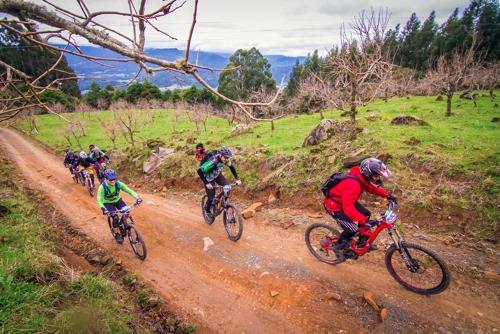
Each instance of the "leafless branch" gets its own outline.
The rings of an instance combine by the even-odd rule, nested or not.
[[[245,108],[254,107],[265,107],[274,103],[281,92],[283,85],[278,89],[277,95],[267,102],[245,102],[233,100],[219,93],[200,76],[198,70],[220,71],[198,64],[191,64],[188,59],[198,11],[198,0],[195,0],[193,17],[185,52],[185,58],[174,61],[165,60],[148,55],[144,51],[147,36],[146,28],[150,27],[170,38],[174,38],[166,32],[161,30],[151,21],[170,15],[185,5],[185,1],[178,5],[176,0],[172,0],[159,6],[156,10],[146,11],[147,0],[140,0],[138,8],[135,7],[133,0],[129,0],[129,12],[122,12],[114,10],[92,11],[87,5],[85,0],[77,0],[78,13],[70,9],[59,6],[47,0],[42,0],[45,4],[49,5],[55,12],[33,2],[18,0],[0,0],[0,12],[12,15],[25,26],[26,31],[16,29],[8,22],[0,21],[1,25],[14,32],[31,43],[56,51],[81,57],[90,61],[135,62],[143,69],[149,73],[164,71],[180,72],[191,76],[214,94],[228,103],[236,106],[250,117],[251,113]],[[102,47],[123,56],[125,58],[108,58],[91,56],[83,53],[71,35],[78,36],[85,39],[92,44]],[[104,19],[117,16],[129,17],[133,32],[133,36],[128,36],[113,29],[102,23],[107,21]],[[59,47],[48,43],[48,39],[58,38],[75,47],[77,52]],[[44,31],[36,31],[37,26],[45,25],[51,28]],[[100,22],[96,22],[96,18],[101,18]],[[272,120],[254,118],[254,120]],[[65,36],[69,33],[70,37]]]

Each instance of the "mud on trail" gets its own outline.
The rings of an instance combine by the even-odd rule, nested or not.
[[[499,282],[475,279],[453,271],[451,287],[441,295],[421,296],[406,290],[397,284],[386,271],[383,261],[383,251],[371,253],[354,262],[349,262],[333,267],[319,262],[308,253],[301,231],[288,230],[260,223],[255,219],[245,221],[245,229],[241,240],[235,243],[227,239],[220,216],[212,226],[205,225],[201,216],[198,202],[191,202],[178,198],[165,198],[143,193],[144,204],[132,213],[148,247],[148,258],[143,262],[135,258],[128,244],[118,245],[114,241],[94,199],[79,185],[74,184],[67,169],[62,165],[62,158],[51,154],[11,129],[0,129],[0,147],[17,165],[31,186],[45,192],[57,208],[71,220],[72,224],[121,261],[127,270],[137,273],[141,279],[155,289],[176,313],[195,323],[199,332],[238,333],[357,333],[364,332],[387,333],[410,332],[416,333],[449,332],[496,332],[500,327],[498,312]],[[362,301],[363,291],[373,292],[379,302],[389,310],[389,317],[381,323],[378,314]],[[440,253],[446,262],[457,261],[462,258],[450,251],[450,256]],[[343,301],[327,300],[328,292],[338,293]],[[205,252],[204,248],[204,237],[208,237],[215,243]],[[124,200],[129,203],[133,200],[125,194]]]

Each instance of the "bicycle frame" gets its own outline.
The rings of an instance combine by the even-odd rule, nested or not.
[[[386,229],[388,230],[388,234],[393,240],[395,244],[397,249],[400,249],[403,238],[397,229],[395,225],[397,217],[393,211],[396,205],[391,203],[385,214],[382,217],[379,224],[374,231],[370,233],[369,238],[366,243],[364,247],[360,249],[356,247],[356,241],[353,239],[351,242],[351,248],[359,257],[365,254],[381,232]]]
[[[113,215],[117,215],[119,212],[121,215],[119,220],[121,223],[123,219],[128,217],[130,215],[130,211],[139,205],[135,204],[131,206],[126,206],[119,210],[116,210],[112,212],[109,212],[111,218]]]
[[[228,191],[225,191],[223,186],[216,185],[215,188],[218,189],[224,189],[215,195],[215,200],[214,207],[216,210],[216,215],[219,215],[227,206],[228,201],[229,203],[229,195],[232,189],[231,189],[234,185],[235,187],[236,183],[232,183],[230,184],[231,188]]]

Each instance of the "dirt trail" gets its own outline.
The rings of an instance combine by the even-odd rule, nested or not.
[[[148,245],[148,259],[143,262],[136,259],[126,243],[120,246],[113,242],[104,218],[100,213],[93,198],[79,185],[75,185],[62,164],[62,159],[49,153],[14,131],[0,128],[0,148],[7,152],[7,156],[16,162],[31,186],[45,192],[60,211],[68,217],[74,225],[92,238],[115,257],[121,259],[127,270],[135,272],[159,292],[167,303],[175,310],[197,324],[198,332],[243,333],[337,333],[341,330],[347,333],[358,333],[363,330],[371,332],[447,332],[496,331],[500,326],[498,318],[498,286],[481,283],[484,291],[478,294],[478,286],[471,282],[452,283],[449,289],[442,294],[429,297],[416,295],[400,287],[386,272],[381,251],[367,255],[358,261],[332,267],[317,261],[308,252],[301,233],[247,221],[242,239],[236,243],[230,241],[225,235],[220,217],[212,226],[205,225],[201,217],[198,203],[185,202],[180,199],[141,194],[146,203],[132,213]],[[361,297],[366,290],[371,290],[389,310],[389,318],[381,324],[377,314],[363,302]],[[342,296],[343,302],[324,300],[327,291],[334,291]],[[210,237],[215,243],[207,252],[203,250],[203,237]],[[270,291],[276,291],[280,294],[271,298]],[[124,200],[132,202],[126,194]]]

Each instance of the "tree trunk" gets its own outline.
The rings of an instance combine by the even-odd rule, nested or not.
[[[81,150],[82,150],[82,146],[79,139],[80,139],[75,132],[73,132],[73,136],[75,139],[77,144],[80,149]]]
[[[233,125],[235,119],[236,111],[234,107],[234,106],[231,105],[232,111],[232,115],[231,119],[229,123],[231,125]]]
[[[451,108],[452,102],[453,92],[447,92],[447,101],[446,116],[448,117],[452,115]]]
[[[320,117],[322,121],[324,118],[323,110],[321,108],[320,111]]]
[[[135,147],[135,144],[133,135],[133,131],[130,131],[129,129],[129,135],[132,147]]]
[[[351,86],[351,100],[350,117],[351,123],[353,123],[354,124],[356,120],[356,103],[357,87],[355,83],[353,82]]]
[[[271,120],[271,130],[274,131],[275,129],[274,120]]]

